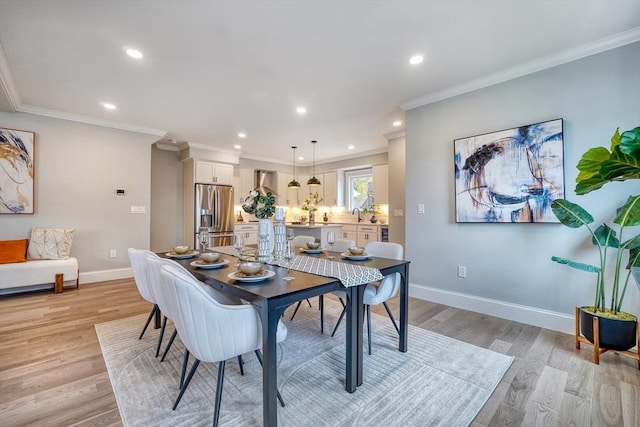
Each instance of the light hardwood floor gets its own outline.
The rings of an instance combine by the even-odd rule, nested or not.
[[[149,312],[151,305],[140,298],[132,278],[87,285],[56,295],[48,292],[0,298],[0,426],[117,426],[121,422],[93,324]],[[474,420],[473,426],[640,426],[640,374],[635,361],[610,353],[602,355],[600,366],[590,363],[591,351],[588,345],[580,351],[575,351],[572,336],[476,313],[410,298],[410,324],[482,347],[515,356],[515,361],[485,406]],[[384,314],[384,309],[375,306],[374,311]],[[326,319],[328,330],[332,327],[331,319]],[[397,311],[397,300],[391,309]],[[410,352],[421,350],[410,346]]]

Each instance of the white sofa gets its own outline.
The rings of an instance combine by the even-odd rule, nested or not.
[[[57,293],[62,292],[63,287],[78,287],[79,283],[78,262],[73,256],[66,259],[58,259],[52,260],[46,259],[23,262],[0,264],[0,295],[42,289],[53,288]]]

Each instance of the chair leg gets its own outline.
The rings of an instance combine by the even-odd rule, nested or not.
[[[237,357],[239,365],[241,376],[244,376],[244,371],[243,366],[244,362],[242,356],[243,355],[238,355]]]
[[[200,363],[200,360],[196,359],[184,383],[181,388],[180,392],[174,404],[172,409],[175,410],[177,407],[192,378],[194,374]]]
[[[181,372],[181,376],[179,386],[180,390],[183,387],[186,371],[188,365],[188,361],[190,353],[186,348],[184,354],[183,359],[183,363]]]
[[[226,361],[223,360],[219,362],[217,383],[214,412],[213,426],[216,427],[218,426],[220,408],[221,404],[222,393],[223,387],[224,373]]]
[[[177,335],[177,330],[174,329],[174,331],[171,336],[167,346],[161,358],[161,362],[163,362],[165,359]]]
[[[162,341],[166,326],[167,320],[168,320],[166,316],[164,316],[161,328],[160,335],[159,335],[157,344],[155,357],[157,358],[159,355]]]
[[[255,353],[258,360],[262,368],[263,365],[262,358],[262,356],[260,350],[255,350]],[[285,407],[285,404],[283,399],[278,389],[277,393],[277,397],[282,407]]]
[[[310,299],[306,299],[307,302],[310,308],[312,307],[312,305],[309,300]]]
[[[384,307],[386,310],[398,334],[400,334],[399,328],[389,307],[388,306],[387,301],[383,302]]]
[[[335,337],[334,336],[342,320],[346,313],[346,306],[344,306],[342,311],[336,324],[331,334],[331,337]]]
[[[370,355],[372,354],[371,343],[371,307],[370,305],[366,305],[367,326],[368,347],[368,354]]]
[[[141,340],[146,330],[157,310],[159,310],[159,308],[157,304],[154,304],[154,305],[146,321],[142,331],[139,337]]]
[[[324,297],[323,295],[319,295],[319,300],[320,320],[320,329],[322,335],[324,332]]]
[[[293,320],[295,316],[297,313],[297,312],[301,305],[302,301],[299,301],[290,319],[291,320]]]

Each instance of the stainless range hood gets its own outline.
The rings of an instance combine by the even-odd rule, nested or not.
[[[279,196],[275,190],[277,187],[277,173],[273,171],[257,170],[255,172],[255,186],[261,194],[265,195],[270,192],[277,197]]]

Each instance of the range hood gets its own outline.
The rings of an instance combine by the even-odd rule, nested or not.
[[[277,197],[279,196],[275,190],[277,187],[277,173],[273,171],[257,170],[255,172],[255,186],[261,194],[265,195],[270,192]]]

